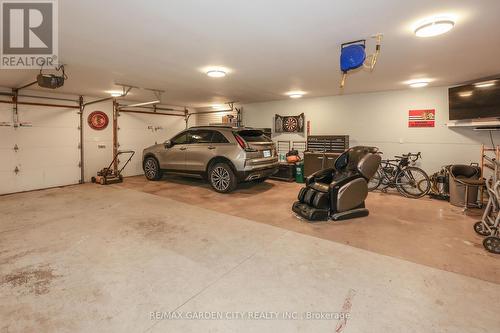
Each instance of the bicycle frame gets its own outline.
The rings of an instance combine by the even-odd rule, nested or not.
[[[394,160],[383,160],[379,169],[381,171],[382,179],[382,183],[384,180],[388,182],[384,184],[383,182],[384,186],[393,188],[398,186],[397,179],[398,179],[398,175],[406,169],[406,166],[402,166],[403,160],[392,159]],[[390,168],[389,167],[393,169],[389,173],[386,168]],[[398,162],[397,164],[393,162]]]
[[[410,153],[400,156],[395,156],[397,159],[390,159],[382,160],[378,173],[379,176],[378,183],[374,189],[379,188],[383,191],[390,187],[391,188],[396,188],[399,193],[407,197],[411,197],[413,198],[423,196],[430,188],[430,181],[424,171],[418,168],[414,167],[414,163],[421,157],[420,153],[415,154]],[[426,179],[418,180],[412,172],[413,168],[420,174],[424,173]],[[421,195],[420,195],[408,191],[413,188],[421,192]],[[421,186],[426,184],[427,188]]]

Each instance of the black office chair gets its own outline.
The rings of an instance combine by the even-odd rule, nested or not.
[[[335,160],[334,168],[323,169],[311,175],[306,178],[306,186],[300,190],[297,201],[293,204],[292,209],[295,213],[311,221],[326,220],[330,219],[335,220],[341,220],[365,216],[369,215],[369,211],[365,207],[364,201],[368,193],[368,182],[376,173],[381,161],[380,154],[377,154],[379,148],[373,147],[358,146],[349,149],[342,154]]]

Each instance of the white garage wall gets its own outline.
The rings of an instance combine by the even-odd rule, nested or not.
[[[350,146],[361,145],[373,145],[379,147],[387,158],[403,153],[421,151],[423,155],[421,166],[429,172],[437,171],[441,166],[446,164],[479,162],[481,143],[491,145],[488,132],[474,131],[470,128],[460,128],[450,129],[445,125],[448,121],[448,87],[414,89],[386,92],[301,99],[249,104],[243,106],[243,121],[246,126],[261,127],[272,127],[274,114],[287,115],[297,115],[304,112],[307,120],[311,122],[311,135],[350,135]],[[409,109],[436,109],[436,128],[408,128],[408,113]],[[273,135],[273,140],[304,140],[306,135],[290,134]],[[500,132],[493,131],[494,142],[500,145]]]
[[[83,128],[84,132],[84,172],[85,181],[89,182],[94,175],[101,169],[108,166],[111,161],[113,152],[113,135],[112,131],[113,111],[113,102],[110,100],[103,102],[89,105],[85,107],[83,120],[84,120]],[[106,129],[100,130],[94,130],[87,124],[87,120],[90,113],[95,111],[101,111],[106,113],[109,119],[109,124]],[[85,102],[96,100],[97,98],[86,97]]]

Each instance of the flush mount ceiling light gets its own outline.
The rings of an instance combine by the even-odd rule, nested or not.
[[[426,87],[428,84],[429,86],[430,80],[428,79],[414,79],[416,80],[411,80],[406,82],[410,87],[415,88],[419,88]]]
[[[467,91],[459,93],[459,96],[462,97],[468,97],[472,96],[473,92],[471,91]]]
[[[221,78],[226,76],[226,72],[224,70],[218,69],[211,69],[213,70],[209,70],[206,72],[207,76],[214,78]]]
[[[452,18],[446,17],[437,17],[433,18],[430,18],[423,21],[418,24],[414,30],[415,35],[418,37],[432,37],[440,35],[445,33],[454,28],[455,22]]]
[[[474,84],[475,87],[480,88],[484,88],[494,86],[496,83],[495,79],[490,81],[481,82]]]
[[[430,82],[426,82],[422,81],[423,82],[415,82],[410,84],[410,87],[415,88],[419,88],[427,86],[429,83]]]
[[[300,91],[291,91],[285,94],[287,95],[291,98],[295,99],[302,98],[305,93],[306,92]]]
[[[109,94],[113,97],[119,97],[123,95],[123,92],[121,91],[116,91],[112,90],[114,91],[107,91],[105,92]]]

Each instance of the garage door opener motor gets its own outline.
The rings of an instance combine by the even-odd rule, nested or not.
[[[91,178],[92,183],[98,183],[102,185],[106,185],[119,183],[123,182],[122,172],[128,164],[134,155],[136,151],[118,151],[111,162],[107,168],[104,168],[97,172],[96,176]],[[128,160],[125,162],[121,168],[115,171],[112,167],[117,160],[119,155],[123,154],[128,154],[129,156]]]

